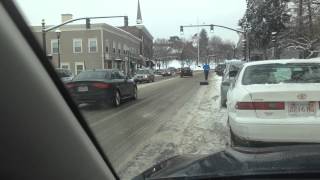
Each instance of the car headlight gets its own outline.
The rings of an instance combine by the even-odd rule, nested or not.
[[[146,75],[144,75],[144,78],[148,78],[148,76]]]

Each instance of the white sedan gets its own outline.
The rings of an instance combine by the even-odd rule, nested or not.
[[[319,106],[320,98],[320,59],[312,59],[310,60],[272,60],[247,63],[238,75],[238,77],[230,88],[227,96],[228,120],[231,132],[231,140],[234,145],[248,145],[253,142],[264,143],[320,143],[320,110]]]

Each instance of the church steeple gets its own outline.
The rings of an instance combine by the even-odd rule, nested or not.
[[[142,17],[141,13],[140,4],[139,0],[138,1],[138,5],[137,18],[136,23],[138,24],[142,24],[143,20],[142,22]]]

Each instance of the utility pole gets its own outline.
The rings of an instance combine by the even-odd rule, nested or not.
[[[303,0],[299,0],[298,13],[298,29],[300,36],[302,32],[303,20]]]
[[[307,1],[308,9],[308,14],[309,28],[309,32],[310,38],[313,38],[313,28],[312,15],[311,0],[309,0]]]
[[[47,52],[46,47],[46,35],[45,28],[46,30],[45,25],[45,21],[46,20],[42,19],[42,33],[43,47],[43,52],[44,50],[46,57],[47,55],[47,53],[46,50]]]

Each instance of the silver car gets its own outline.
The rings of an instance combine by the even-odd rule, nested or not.
[[[227,97],[227,93],[231,84],[234,82],[235,78],[242,68],[244,63],[243,61],[233,61],[229,63],[228,62],[226,68],[223,75],[222,82],[220,88],[220,90],[221,102],[220,102],[222,107],[226,107]]]
[[[57,68],[56,71],[61,80],[65,83],[69,82],[73,80],[74,76],[71,71],[67,69]]]
[[[155,80],[155,78],[153,70],[149,69],[139,69],[136,73],[136,75],[134,77],[135,82],[148,82],[148,83],[156,81]]]

